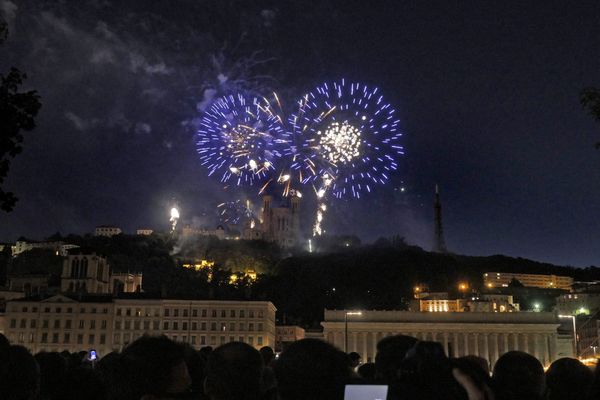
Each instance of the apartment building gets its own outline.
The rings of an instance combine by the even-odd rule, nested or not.
[[[104,295],[66,295],[60,294],[42,300],[30,298],[18,299],[7,302],[4,331],[11,343],[22,345],[34,353],[42,351],[61,351],[66,350],[71,352],[94,349],[101,355],[120,350],[125,346],[143,335],[164,335],[176,341],[187,343],[198,349],[205,346],[216,346],[232,341],[243,341],[258,349],[263,346],[275,346],[275,308],[272,303],[264,301],[225,301],[128,298],[115,298]]]
[[[487,272],[483,274],[484,287],[489,288],[508,287],[508,286],[514,278],[524,286],[529,287],[535,287],[549,289],[561,289],[571,291],[574,281],[573,277],[564,276],[537,274],[509,273],[496,272]]]

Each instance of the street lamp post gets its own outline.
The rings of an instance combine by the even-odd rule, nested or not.
[[[578,343],[576,325],[576,319],[575,315],[558,315],[559,318],[571,318],[572,320],[573,331],[574,339],[574,347],[575,357],[579,356],[578,355]]]
[[[362,315],[362,312],[358,311],[345,311],[344,318],[345,329],[344,338],[344,352],[348,353],[348,316],[351,315]]]

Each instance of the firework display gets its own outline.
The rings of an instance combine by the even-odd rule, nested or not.
[[[270,105],[264,100],[238,94],[224,97],[217,100],[204,115],[200,122],[200,128],[197,133],[197,151],[200,157],[201,163],[208,171],[208,175],[217,175],[222,182],[232,181],[238,185],[250,185],[266,177],[269,172],[275,170],[276,160],[280,155],[276,146],[281,130],[280,122],[270,110]]]
[[[240,200],[235,200],[221,203],[217,206],[219,211],[220,220],[225,224],[236,225],[249,221],[253,226],[256,219],[256,216],[252,208],[252,205],[249,200],[244,201]]]
[[[398,157],[405,153],[400,142],[402,134],[399,129],[399,121],[392,106],[386,102],[377,89],[358,83],[349,83],[343,80],[331,84],[325,83],[307,94],[298,102],[299,110],[289,118],[291,128],[286,134],[291,144],[288,154],[293,159],[291,169],[298,171],[303,183],[319,181],[327,174],[332,181],[327,189],[336,198],[351,196],[359,198],[362,192],[370,192],[373,186],[387,183],[390,176],[398,167]],[[322,186],[319,190],[326,189]]]
[[[198,133],[197,148],[200,159],[211,175],[216,174],[223,183],[232,181],[238,185],[260,183],[259,195],[270,185],[283,185],[283,196],[289,196],[300,185],[312,185],[318,202],[312,235],[321,235],[324,231],[322,225],[329,199],[347,197],[360,198],[363,193],[370,192],[374,186],[385,184],[398,168],[398,158],[404,153],[398,119],[393,108],[379,92],[378,88],[359,83],[342,81],[322,84],[306,94],[297,103],[297,110],[286,119],[278,96],[273,94],[275,108],[266,98],[248,97],[241,94],[219,98],[202,117]],[[237,224],[244,218],[255,221],[247,215],[249,209],[240,200],[219,204],[221,220],[226,223]]]

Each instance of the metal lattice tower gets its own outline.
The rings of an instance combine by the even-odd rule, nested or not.
[[[434,204],[435,222],[434,242],[433,251],[440,253],[446,253],[447,250],[444,238],[442,220],[442,210],[439,192],[439,188],[437,184],[435,186],[435,200]]]

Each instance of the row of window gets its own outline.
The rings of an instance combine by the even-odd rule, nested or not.
[[[66,329],[73,329],[72,320],[64,320],[64,326],[61,326],[61,320],[53,320],[53,329],[59,329],[62,327]],[[86,320],[78,320],[78,329],[85,329],[86,325]],[[21,319],[19,322],[19,328],[27,328],[27,319]],[[29,328],[37,328],[37,320],[32,318],[29,322]],[[89,329],[96,329],[96,320],[90,320],[88,324],[87,323]],[[10,328],[17,328],[17,319],[10,319]],[[100,320],[100,329],[107,329],[107,320]],[[42,328],[49,328],[50,322],[49,320],[42,320]]]
[[[208,317],[209,310],[205,309],[174,308],[174,309],[165,308],[163,314],[166,317],[190,317],[190,313],[192,317]],[[212,318],[216,318],[220,315],[221,318],[225,318],[229,315],[230,318],[246,318],[246,310],[238,310],[232,309],[227,312],[227,310],[221,310],[220,311],[212,309],[210,313]],[[142,316],[142,309],[138,308],[134,309],[130,308],[117,308],[116,315],[119,316]],[[248,310],[248,318],[263,318],[265,313],[261,310]],[[147,317],[154,315],[159,317],[159,313],[157,309],[150,309],[146,308],[143,315]]]
[[[55,307],[53,311],[51,307],[44,307],[43,310],[44,313],[63,313],[63,307]],[[29,308],[28,306],[23,306],[21,309],[22,312],[27,312],[38,313],[38,307],[33,307]],[[96,307],[95,307],[89,309],[89,313],[95,314],[100,312]],[[64,312],[69,313],[74,313],[74,309],[71,307],[64,308]],[[103,314],[108,314],[108,308],[102,308],[100,311]],[[82,314],[86,313],[87,309],[82,307],[79,312]],[[12,311],[19,312],[18,307],[13,307]]]
[[[57,344],[68,344],[73,343],[80,344],[84,344],[84,334],[71,335],[71,333],[63,333],[62,336],[58,333],[54,333],[50,334],[46,332],[42,332],[40,338],[40,343],[44,344],[48,343]],[[31,333],[27,334],[23,332],[17,334],[17,342],[21,344],[26,343],[35,343],[36,339],[36,333]],[[98,342],[96,342],[96,334],[88,334],[86,344],[91,345],[99,344],[101,345],[106,344],[106,334],[100,334],[98,337]],[[13,336],[11,340],[16,340]]]
[[[180,336],[176,335],[166,335],[171,339],[175,341],[181,341],[185,343],[189,343],[194,346],[195,345],[205,346],[209,345],[213,346],[225,344],[227,341],[231,342],[235,341],[244,342],[254,346],[254,336],[238,336],[237,338],[234,336],[207,336],[203,335],[199,336],[193,335],[188,336],[184,335]],[[125,346],[139,337],[139,334],[131,335],[126,333],[124,334],[115,334],[113,340],[113,345],[121,345]],[[260,346],[264,345],[263,336],[256,336],[256,345]]]
[[[246,318],[246,311],[249,318],[263,318],[264,314],[263,310],[222,310],[218,311],[213,309],[210,312],[210,316],[214,318],[220,317],[225,318],[229,316],[231,318]],[[191,313],[191,317],[208,317],[210,310],[204,309],[193,309],[185,308],[181,309],[175,308],[173,309],[165,308],[163,314],[166,317],[189,317]],[[142,316],[142,309],[138,308],[134,309],[130,308],[117,308],[116,316]],[[108,314],[109,310],[108,308],[99,309],[95,307],[87,309],[81,306],[78,313],[83,314],[87,312],[94,314],[99,313]],[[43,313],[62,313],[64,307],[43,307]],[[146,308],[143,315],[147,317],[154,316],[159,317],[159,309],[152,309]],[[33,307],[23,306],[20,311],[25,313],[29,312],[38,313],[38,307],[34,306]],[[64,312],[69,313],[74,313],[73,307],[65,307]],[[15,306],[11,311],[19,312],[19,308]]]
[[[187,331],[189,328],[194,331],[200,330],[205,332],[210,325],[210,331],[236,331],[236,323],[234,322],[217,324],[215,321],[209,324],[205,322],[198,323],[198,322],[163,321],[163,330],[180,330]],[[143,321],[137,320],[127,320],[125,321],[115,321],[115,329],[119,330],[123,329],[128,330],[138,330],[143,329],[147,331],[150,330],[150,320]],[[245,323],[241,322],[237,324],[238,331],[254,331],[255,327],[258,331],[262,331],[264,327],[264,323]],[[61,320],[54,320],[52,326],[55,329],[73,329],[72,320],[64,320],[64,324],[61,324]],[[87,324],[87,329],[97,329],[96,320],[90,320],[86,322],[85,320],[78,320],[77,329],[85,329]],[[18,327],[22,329],[27,328],[28,319],[20,319]],[[32,318],[29,322],[29,328],[33,329],[37,328],[37,320]],[[17,329],[17,319],[10,319],[10,329]],[[160,325],[158,319],[152,322],[152,330],[158,330]],[[102,330],[107,329],[107,320],[101,320],[99,326]],[[42,320],[42,328],[50,328],[50,320]]]
[[[163,330],[180,330],[187,331],[189,327],[193,331],[201,330],[202,331],[206,331],[209,325],[205,322],[193,322],[189,323],[185,321],[163,321]],[[135,320],[133,321],[128,320],[124,321],[115,321],[115,330],[119,330],[123,329],[128,330],[138,330],[142,329],[147,331],[150,330],[150,320],[143,321]],[[236,323],[234,322],[217,324],[216,322],[212,322],[210,325],[210,331],[236,331]],[[238,328],[238,331],[246,331],[246,326],[248,331],[254,331],[255,327],[256,327],[258,331],[262,331],[264,327],[264,323],[250,323],[246,324],[242,322],[237,324]],[[159,321],[155,320],[152,323],[152,330],[159,330]]]

